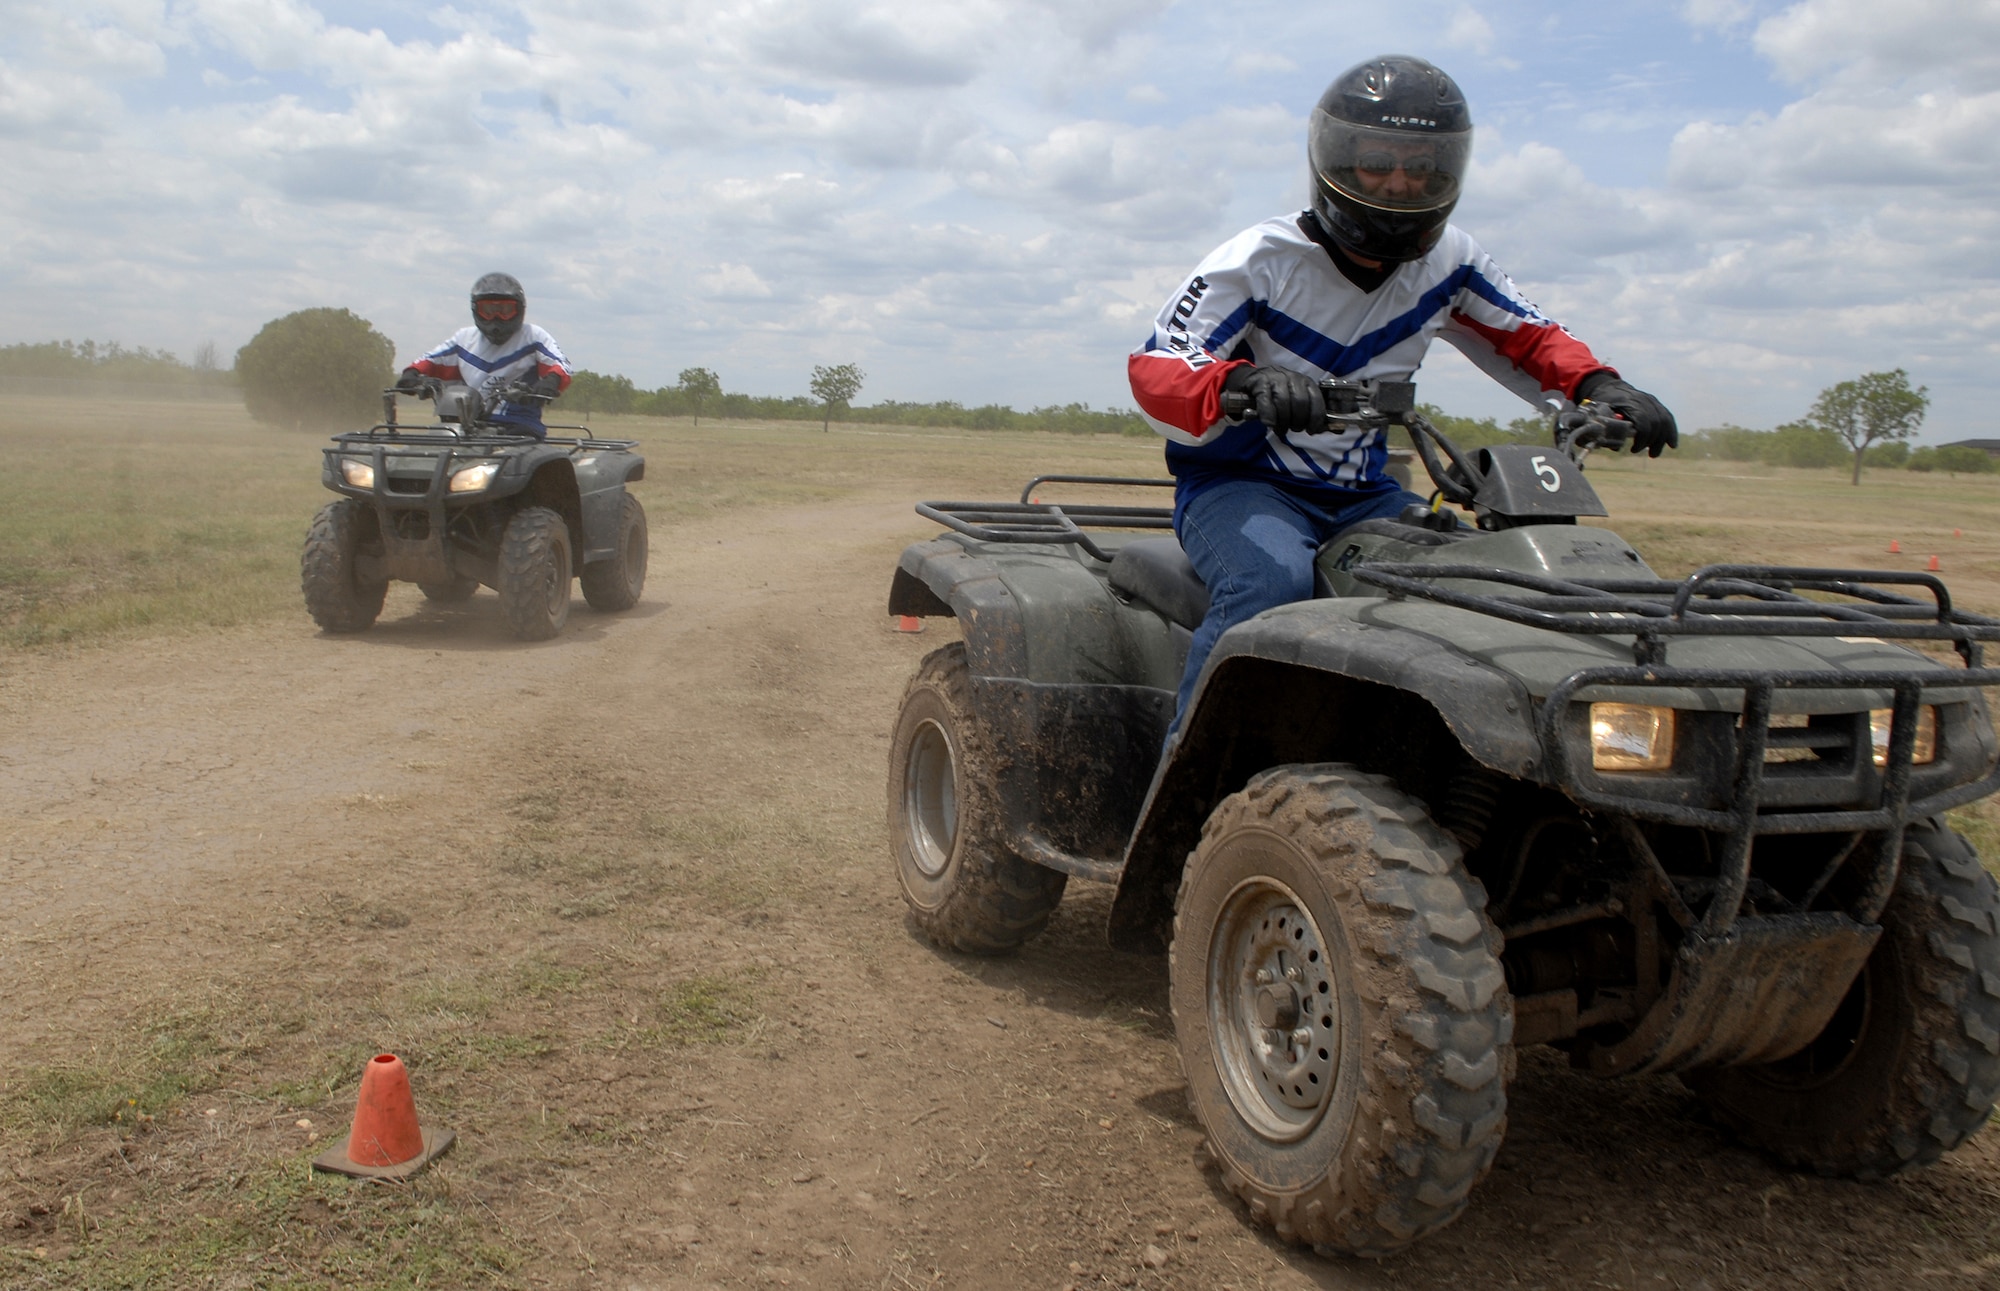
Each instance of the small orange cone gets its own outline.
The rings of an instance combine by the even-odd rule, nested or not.
[[[1954,539],[1962,538],[1962,533],[1961,529],[1955,528],[1952,535]]]
[[[1929,557],[1927,566],[1927,570],[1935,572],[1940,570],[1940,564],[1938,556],[1934,554]]]
[[[365,1066],[351,1136],[312,1161],[315,1169],[363,1178],[400,1179],[414,1175],[432,1160],[447,1152],[455,1140],[455,1131],[426,1131],[419,1126],[407,1071],[399,1058],[391,1054],[380,1054]]]
[[[900,615],[897,620],[895,627],[895,631],[903,633],[920,633],[924,627],[921,617],[911,615]]]
[[[1900,541],[1892,539],[1887,550],[1892,554],[1901,553]]]

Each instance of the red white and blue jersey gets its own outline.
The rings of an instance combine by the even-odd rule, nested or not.
[[[1531,304],[1467,233],[1448,225],[1434,249],[1418,260],[1384,268],[1372,291],[1354,283],[1331,258],[1338,252],[1307,235],[1306,216],[1271,218],[1239,234],[1208,255],[1158,314],[1153,333],[1127,362],[1131,387],[1145,419],[1166,439],[1167,468],[1180,480],[1179,502],[1222,478],[1266,478],[1331,506],[1397,487],[1386,473],[1386,448],[1381,430],[1273,432],[1254,417],[1231,423],[1220,414],[1224,378],[1244,362],[1290,369],[1314,379],[1409,381],[1435,338],[1442,337],[1503,385],[1538,406],[1553,397],[1570,398],[1582,377],[1607,368],[1587,347]],[[1372,275],[1356,266],[1353,272],[1367,282]]]
[[[517,381],[530,381],[552,372],[558,375],[563,390],[571,383],[570,364],[552,336],[534,323],[524,323],[518,331],[496,346],[475,327],[463,327],[444,343],[423,355],[411,365],[424,375],[446,381],[462,382],[489,398]]]

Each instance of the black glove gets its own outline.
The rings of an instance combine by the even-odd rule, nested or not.
[[[394,387],[397,392],[414,395],[422,392],[425,377],[416,367],[405,367],[397,378]]]
[[[1664,449],[1678,446],[1678,429],[1673,415],[1658,399],[1626,383],[1610,370],[1600,370],[1585,377],[1578,385],[1575,398],[1578,404],[1588,401],[1601,404],[1633,425],[1631,451],[1635,453],[1643,450],[1656,459]]]
[[[1257,417],[1269,428],[1281,432],[1296,430],[1315,431],[1325,429],[1325,407],[1318,383],[1306,375],[1281,368],[1245,365],[1232,369],[1225,378],[1224,391],[1244,393],[1252,400]]]
[[[533,388],[536,394],[544,398],[553,400],[562,392],[562,383],[560,375],[554,372],[549,372],[541,375],[534,383]]]

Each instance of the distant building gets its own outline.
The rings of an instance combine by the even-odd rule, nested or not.
[[[1965,447],[1980,450],[1995,458],[2000,458],[2000,439],[1983,438],[1954,441],[1941,447]]]

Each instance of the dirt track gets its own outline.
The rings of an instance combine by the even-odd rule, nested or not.
[[[380,1284],[407,1277],[416,1246],[370,1246],[358,1231],[424,1204],[449,1250],[494,1247],[492,1264],[440,1264],[527,1285],[1450,1287],[1991,1286],[2000,1281],[2000,1135],[1990,1130],[1939,1167],[1881,1186],[1782,1173],[1727,1143],[1671,1079],[1605,1086],[1573,1076],[1548,1052],[1524,1055],[1506,1148],[1462,1222],[1389,1264],[1330,1263],[1253,1233],[1201,1163],[1164,1014],[1164,962],[1113,955],[1101,945],[1108,890],[1075,883],[1050,932],[1016,960],[988,962],[933,953],[906,932],[882,837],[885,738],[904,679],[945,630],[898,636],[881,613],[893,553],[924,530],[899,482],[819,505],[656,526],[654,576],[639,611],[607,619],[581,606],[559,642],[523,648],[506,639],[491,592],[444,611],[399,587],[375,632],[329,639],[298,619],[237,632],[25,658],[0,677],[1,1077],[19,1082],[174,1019],[200,1018],[211,1081],[136,1130],[123,1121],[63,1135],[14,1130],[0,1178],[0,1279],[11,1285],[137,1284],[132,1271],[191,1223],[249,1225],[250,1237],[213,1259],[178,1254],[152,1285]],[[342,1131],[361,1057],[380,1047],[410,1055],[426,1119],[458,1129],[459,1149],[404,1199],[354,1201],[345,1184],[300,1182],[307,1132]]]

